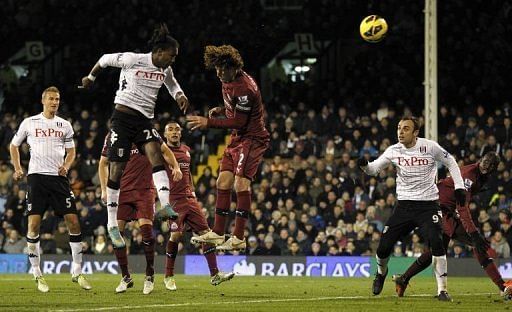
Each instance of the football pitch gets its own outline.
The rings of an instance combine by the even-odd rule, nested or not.
[[[178,290],[172,293],[164,288],[162,275],[155,275],[155,290],[149,295],[142,295],[143,275],[132,275],[136,285],[123,294],[115,294],[114,290],[120,280],[120,276],[101,274],[87,276],[94,287],[89,291],[81,290],[77,284],[72,283],[68,274],[50,275],[45,276],[50,288],[50,293],[39,293],[30,275],[0,275],[0,311],[119,311],[123,310],[142,311],[324,311],[421,311],[429,310],[492,311],[512,310],[512,302],[504,302],[498,294],[497,289],[488,278],[471,278],[455,277],[449,278],[449,291],[453,298],[453,302],[439,302],[433,298],[436,286],[434,278],[422,277],[413,280],[406,293],[406,297],[397,298],[394,291],[394,284],[389,276],[381,296],[370,295],[371,279],[363,278],[284,277],[257,277],[237,276],[232,280],[216,287],[209,285],[209,277],[177,275],[176,279]]]

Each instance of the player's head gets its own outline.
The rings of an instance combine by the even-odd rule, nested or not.
[[[60,93],[57,87],[53,86],[51,86],[43,90],[41,103],[43,104],[43,111],[49,113],[53,115],[57,113],[60,103]]]
[[[479,164],[479,169],[482,174],[485,175],[493,174],[497,169],[500,162],[500,158],[497,153],[493,152],[488,152],[480,159]]]
[[[207,69],[215,69],[217,73],[218,78],[223,82],[230,82],[234,80],[238,72],[244,65],[241,55],[237,49],[230,45],[223,45],[221,46],[206,46],[204,54],[204,59],[205,65]]]
[[[397,131],[398,141],[405,146],[409,147],[414,145],[418,136],[420,127],[418,119],[415,117],[409,116],[407,117],[403,117],[400,121],[398,125]]]
[[[172,121],[168,123],[167,123],[165,127],[165,130],[164,135],[168,142],[173,145],[179,145],[181,140],[181,132],[182,128],[178,122]]]
[[[179,45],[178,41],[169,35],[169,31],[165,23],[161,23],[154,31],[153,35],[151,39],[148,43],[152,50],[152,60],[154,65],[160,68],[166,68],[174,63],[175,59],[178,54]]]

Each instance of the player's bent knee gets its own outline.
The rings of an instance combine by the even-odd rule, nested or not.
[[[234,179],[233,174],[230,172],[224,171],[220,173],[216,183],[217,189],[220,189],[229,190],[233,187]]]
[[[249,179],[242,177],[237,176],[236,178],[235,176],[234,187],[236,192],[250,191],[251,182]]]

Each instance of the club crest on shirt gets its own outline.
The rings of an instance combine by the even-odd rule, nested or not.
[[[472,185],[474,182],[471,180],[467,178],[465,179],[464,180],[464,186],[466,189],[467,190],[471,189]]]
[[[117,153],[119,157],[123,157],[124,153],[124,148],[119,148],[117,152],[119,153]]]
[[[427,151],[427,147],[425,146],[420,146],[419,151],[420,149],[420,153],[425,154]]]
[[[56,122],[57,127],[61,127],[59,128],[63,127],[63,123],[61,122]]]
[[[190,157],[190,155],[189,151],[185,151],[187,152],[185,153],[187,157]]]

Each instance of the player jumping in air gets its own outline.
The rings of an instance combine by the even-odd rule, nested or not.
[[[228,251],[245,249],[246,245],[244,231],[248,216],[251,203],[251,184],[264,153],[269,145],[269,133],[265,128],[264,109],[259,89],[254,79],[242,70],[243,61],[237,49],[229,45],[221,46],[207,46],[204,55],[205,64],[207,69],[215,69],[218,77],[222,83],[222,92],[225,106],[210,109],[208,118],[197,116],[188,116],[187,120],[192,130],[196,129],[217,128],[232,129],[231,141],[225,151],[221,161],[220,172],[217,182],[217,196],[215,221],[213,230],[203,235],[191,238],[193,243],[211,243],[217,245],[217,250]],[[231,194],[233,185],[237,196],[237,205],[234,231],[229,239],[224,243],[225,228],[231,201]],[[225,119],[213,117],[217,115],[224,115]]]
[[[151,121],[154,116],[155,104],[160,87],[164,84],[184,112],[188,106],[188,100],[175,78],[171,67],[178,53],[179,43],[170,36],[166,25],[162,24],[156,29],[152,38],[149,43],[152,48],[151,52],[146,54],[126,53],[104,54],[92,69],[89,75],[81,79],[83,88],[90,88],[99,73],[108,66],[121,68],[119,80],[119,87],[114,101],[116,105],[112,117],[108,154],[108,158],[110,163],[107,190],[108,231],[113,243],[118,249],[125,246],[124,240],[120,233],[117,221],[117,213],[119,198],[121,176],[128,160],[133,142],[146,155],[152,165],[153,179],[163,211],[162,218],[176,218],[177,216],[169,202],[169,181],[165,169],[164,160],[160,148],[160,136],[153,126]]]
[[[167,289],[172,291],[176,291],[176,285],[174,277],[174,265],[178,250],[178,246],[186,224],[195,232],[201,235],[210,231],[210,229],[193,191],[193,186],[192,177],[190,173],[190,148],[186,145],[181,143],[181,126],[175,122],[169,122],[165,128],[165,137],[168,145],[174,154],[183,173],[182,180],[171,182],[170,196],[170,200],[175,203],[174,209],[179,215],[178,219],[174,221],[169,221],[171,234],[167,244],[166,257],[165,277],[164,282]],[[202,247],[203,253],[207,261],[211,277],[211,284],[215,286],[234,277],[234,272],[227,273],[220,272],[217,266],[217,262],[215,252],[215,245],[203,242]]]
[[[22,178],[24,173],[20,163],[19,147],[26,138],[30,148],[30,157],[27,180],[28,184],[26,212],[28,216],[28,225],[27,238],[28,256],[39,291],[48,293],[49,287],[42,275],[40,267],[40,240],[39,231],[42,217],[47,209],[51,207],[57,215],[63,216],[69,231],[69,241],[73,260],[71,265],[72,281],[78,283],[83,289],[90,290],[91,286],[82,273],[82,242],[81,230],[74,197],[67,178],[68,171],[75,158],[75,147],[73,139],[74,132],[70,122],[56,115],[60,104],[60,91],[55,87],[48,87],[42,94],[43,113],[29,117],[23,120],[10,145],[10,156],[15,170],[13,175],[14,181]]]
[[[496,172],[500,160],[498,155],[493,152],[489,152],[477,163],[462,167],[461,172],[467,190],[466,201],[466,205],[462,206],[456,205],[454,193],[454,184],[453,179],[449,177],[441,181],[437,185],[439,190],[440,204],[443,214],[443,236],[444,246],[446,250],[451,238],[457,240],[469,245],[474,246],[473,252],[478,261],[489,277],[496,285],[500,290],[502,295],[505,299],[509,300],[512,293],[512,282],[503,280],[495,264],[488,254],[489,244],[485,238],[480,234],[472,220],[469,205],[472,195],[477,194],[484,185],[489,177]],[[394,276],[396,287],[396,291],[399,297],[403,296],[406,289],[411,278],[425,269],[432,263],[432,253],[427,249],[407,270],[404,274]]]
[[[367,174],[376,175],[391,163],[397,168],[397,194],[398,202],[393,212],[385,226],[376,252],[377,270],[372,289],[374,296],[381,293],[388,270],[387,265],[393,247],[399,238],[418,227],[422,230],[432,254],[433,267],[438,286],[437,298],[442,301],[452,301],[447,291],[447,260],[442,235],[442,213],[438,203],[439,193],[435,183],[437,172],[437,161],[443,163],[449,170],[455,185],[454,197],[458,205],[464,206],[466,197],[464,185],[460,171],[455,159],[436,142],[418,137],[420,127],[417,119],[413,117],[403,117],[398,125],[397,134],[399,143],[393,145],[387,148],[385,152],[374,161],[369,163],[365,158],[359,159],[358,164]]]
[[[154,247],[153,224],[155,205],[155,190],[152,179],[152,167],[147,157],[140,152],[136,145],[132,145],[128,162],[121,178],[121,188],[119,198],[119,208],[117,212],[117,219],[121,235],[124,231],[126,223],[137,219],[142,236],[146,261],[146,275],[143,288],[143,294],[150,294],[154,287]],[[122,278],[116,290],[116,293],[121,293],[132,287],[134,283],[130,275],[128,268],[128,262],[126,246],[121,247],[114,247],[116,257],[122,272]],[[99,174],[102,193],[102,200],[105,201],[107,196],[108,166],[107,151],[111,134],[108,134],[105,139],[101,157],[99,163],[98,174]],[[173,154],[165,144],[161,144],[161,149],[165,158],[173,167],[171,178],[178,181],[182,176],[179,166]]]

